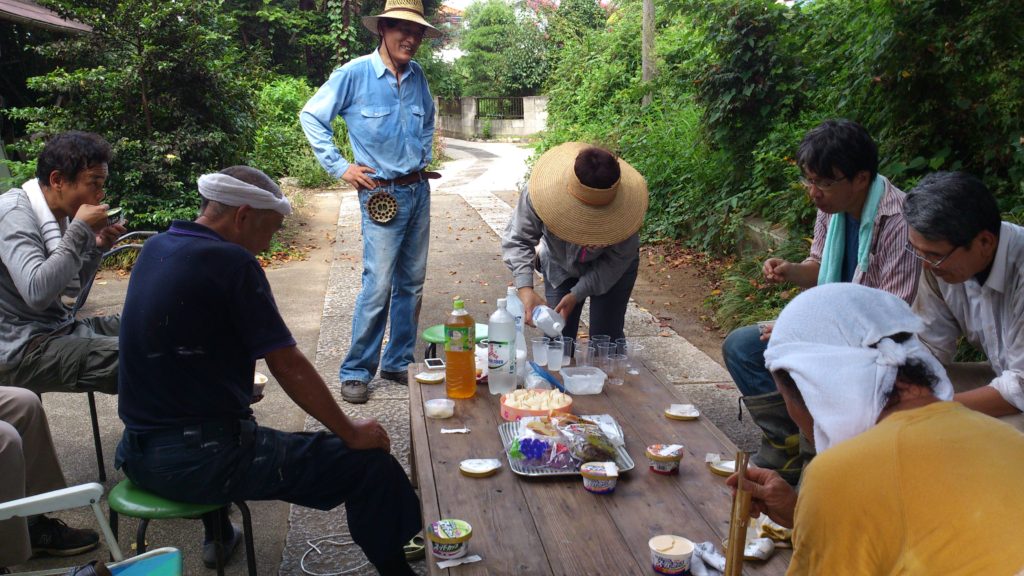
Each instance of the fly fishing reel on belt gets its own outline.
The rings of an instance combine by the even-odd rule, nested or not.
[[[371,220],[379,224],[385,224],[391,221],[397,216],[398,208],[398,202],[390,191],[379,188],[373,192],[367,200],[366,205],[367,213]]]

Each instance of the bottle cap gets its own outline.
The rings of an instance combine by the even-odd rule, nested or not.
[[[457,310],[460,309],[464,309],[464,301],[460,299],[456,299],[453,304],[453,308]]]
[[[498,299],[497,300],[497,307],[498,309],[502,309],[506,308],[506,304],[507,300],[504,298],[500,298]]]

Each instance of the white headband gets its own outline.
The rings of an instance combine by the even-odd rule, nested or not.
[[[235,207],[247,205],[257,209],[266,209],[273,210],[285,216],[291,214],[292,208],[287,198],[276,196],[271,192],[222,173],[203,174],[198,180],[198,188],[201,195],[208,200],[215,201],[225,205]]]
[[[765,356],[766,366],[770,371],[785,370],[795,382],[814,421],[814,438],[816,450],[820,453],[832,446],[866,431],[875,425],[894,386],[898,367],[913,359],[921,361],[938,380],[932,392],[941,400],[952,400],[953,390],[944,368],[921,343],[916,334],[923,329],[923,323],[902,299],[883,291],[849,283],[832,283],[810,289],[796,297],[783,311],[774,326]],[[888,337],[906,332],[913,336],[899,344]]]

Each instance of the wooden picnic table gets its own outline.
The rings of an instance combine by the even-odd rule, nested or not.
[[[676,534],[696,542],[713,541],[719,547],[728,533],[732,498],[723,478],[712,473],[705,463],[705,455],[713,451],[731,459],[737,451],[732,442],[703,416],[694,421],[669,420],[662,414],[671,404],[685,402],[643,366],[622,386],[606,384],[601,395],[573,395],[574,414],[611,414],[623,429],[627,451],[637,467],[621,474],[614,494],[596,495],[584,490],[581,477],[522,477],[511,471],[499,434],[499,397],[489,394],[486,386],[480,386],[472,399],[456,400],[455,414],[446,420],[425,418],[423,404],[426,400],[445,397],[445,385],[419,385],[410,366],[410,408],[414,479],[420,490],[424,526],[441,518],[458,518],[470,523],[473,530],[468,553],[481,555],[482,561],[441,571],[427,549],[429,574],[546,574],[569,575],[596,574],[652,574],[648,540],[658,534]],[[644,450],[649,444],[684,444],[685,450],[678,477],[650,473]],[[488,478],[470,478],[459,473],[459,462],[469,458],[497,458],[503,463],[500,472]],[[784,575],[791,551],[779,550],[767,563],[745,562],[745,574]],[[469,434],[441,434],[441,428],[470,428]]]

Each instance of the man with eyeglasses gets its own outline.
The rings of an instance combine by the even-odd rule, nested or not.
[[[823,122],[805,135],[798,149],[797,162],[802,174],[801,181],[818,212],[809,256],[803,262],[791,262],[774,257],[764,261],[763,272],[768,283],[789,282],[803,288],[834,282],[851,282],[885,290],[910,303],[916,294],[920,265],[915,257],[904,250],[907,239],[906,225],[902,215],[904,194],[878,172],[877,146],[864,128],[855,121],[836,119]],[[751,416],[764,433],[761,445],[752,460],[758,467],[775,469],[791,484],[797,484],[805,461],[813,451],[799,435],[799,429],[790,418],[772,377],[765,367],[764,355],[772,327],[747,326],[731,332],[723,344],[723,358]]]
[[[435,108],[422,68],[412,59],[425,37],[438,37],[442,34],[424,19],[422,0],[388,0],[381,15],[363,17],[363,25],[381,39],[377,49],[338,68],[303,108],[299,119],[315,154],[322,166],[334,177],[341,178],[357,190],[362,211],[363,261],[362,286],[354,308],[351,346],[339,370],[342,398],[349,403],[365,403],[368,399],[368,385],[380,368],[380,378],[407,385],[407,367],[413,360],[429,244],[430,196],[429,179],[441,177],[438,173],[425,171],[432,159]],[[344,159],[333,140],[332,121],[339,116],[345,121],[354,159]],[[390,315],[390,339],[381,356],[381,347]]]
[[[1024,227],[1002,221],[995,198],[978,178],[962,172],[939,172],[926,176],[907,196],[903,210],[909,229],[908,251],[924,263],[914,307],[915,312],[924,320],[926,327],[920,338],[946,367],[957,393],[954,399],[973,409],[998,417],[1020,414],[1024,407]],[[958,363],[954,360],[961,337],[987,355],[988,363]],[[1024,417],[1015,417],[1011,423],[1023,428]]]

